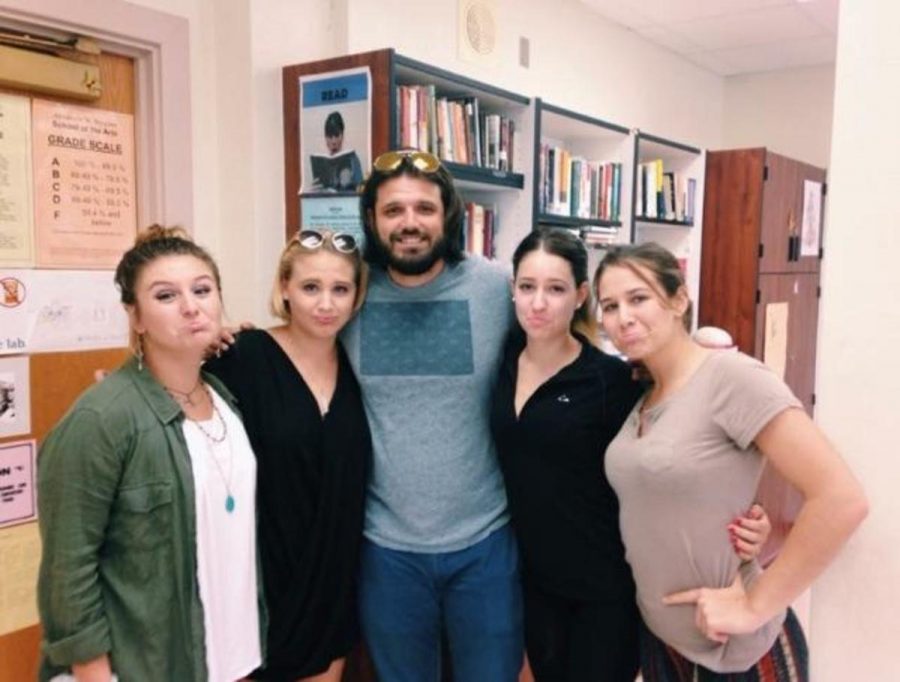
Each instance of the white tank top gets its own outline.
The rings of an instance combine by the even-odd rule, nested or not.
[[[261,665],[261,654],[257,592],[255,513],[256,461],[242,423],[221,397],[211,390],[215,406],[227,426],[227,436],[217,444],[202,431],[217,439],[222,435],[222,423],[218,416],[198,424],[186,419],[182,426],[190,456],[195,488],[197,578],[204,614],[206,657],[209,682],[233,682],[244,677]]]

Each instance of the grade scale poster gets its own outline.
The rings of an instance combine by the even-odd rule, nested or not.
[[[114,268],[121,256],[134,242],[137,221],[133,115],[35,99],[32,104],[33,160],[35,208],[36,260],[38,267],[92,269]]]

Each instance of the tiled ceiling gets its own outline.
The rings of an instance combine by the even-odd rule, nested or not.
[[[610,20],[710,71],[725,76],[834,63],[835,58],[839,0],[580,0],[583,4]]]

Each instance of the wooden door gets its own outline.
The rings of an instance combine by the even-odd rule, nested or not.
[[[761,240],[762,255],[760,259],[760,273],[778,273],[791,271],[793,267],[788,255],[792,252],[791,240],[799,234],[801,216],[798,212],[799,207],[797,199],[801,184],[799,163],[772,152],[767,152],[761,223]]]
[[[31,354],[30,370],[32,432],[29,437],[41,440],[82,391],[94,382],[94,370],[115,368],[127,355],[126,348],[94,351]],[[134,65],[130,58],[107,54],[95,58],[101,72],[102,96],[91,104],[27,91],[0,88],[4,92],[130,114],[134,114]],[[36,680],[41,628],[35,623],[0,636],[0,681]],[[33,600],[36,577],[32,561],[23,562],[21,555],[15,559],[3,556],[0,550],[0,574],[6,579],[14,572],[16,581],[21,587],[14,598],[7,590],[2,594],[8,599]],[[0,530],[0,546],[33,547],[37,536],[36,522]],[[0,440],[5,442],[27,438],[23,435]]]
[[[800,256],[800,242],[804,211],[804,180],[810,180],[821,183],[825,182],[825,170],[768,151],[766,155],[766,179],[764,183],[761,229],[761,239],[763,254],[760,260],[760,272],[767,273],[790,272],[819,272],[819,256]],[[819,229],[820,235],[824,209],[823,205],[819,215]]]
[[[818,295],[819,275],[815,273],[788,273],[784,274],[762,274],[759,281],[760,301],[757,312],[756,354],[761,360],[765,355],[764,341],[767,305],[773,303],[788,303],[787,347],[784,379],[811,417],[814,410],[816,339],[818,316]],[[762,563],[766,565],[777,556],[802,506],[803,496],[770,466],[766,466],[757,494],[758,501],[766,508],[773,525],[772,533],[760,556]]]
[[[765,353],[765,336],[767,305],[774,303],[788,303],[787,346],[784,380],[802,403],[807,412],[812,416],[814,407],[816,343],[817,339],[819,277],[817,273],[792,273],[788,274],[764,274],[759,277],[760,302],[757,307],[755,355],[762,360]]]
[[[760,226],[763,197],[763,176],[766,152],[763,148],[707,152],[704,200],[699,317],[699,324],[719,327],[728,331],[739,348],[746,353],[753,354],[756,310],[755,295],[759,263]]]

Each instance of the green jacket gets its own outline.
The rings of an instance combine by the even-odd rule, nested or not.
[[[47,436],[38,458],[39,525],[44,549],[38,579],[38,603],[43,632],[40,680],[45,681],[79,661],[87,661],[108,652],[121,682],[206,682],[203,613],[196,576],[195,507],[191,462],[182,431],[183,411],[146,369],[140,372],[132,359],[105,380],[87,390]],[[234,398],[214,377],[204,374],[204,380],[234,408]],[[265,615],[260,594],[260,625],[264,627]]]

